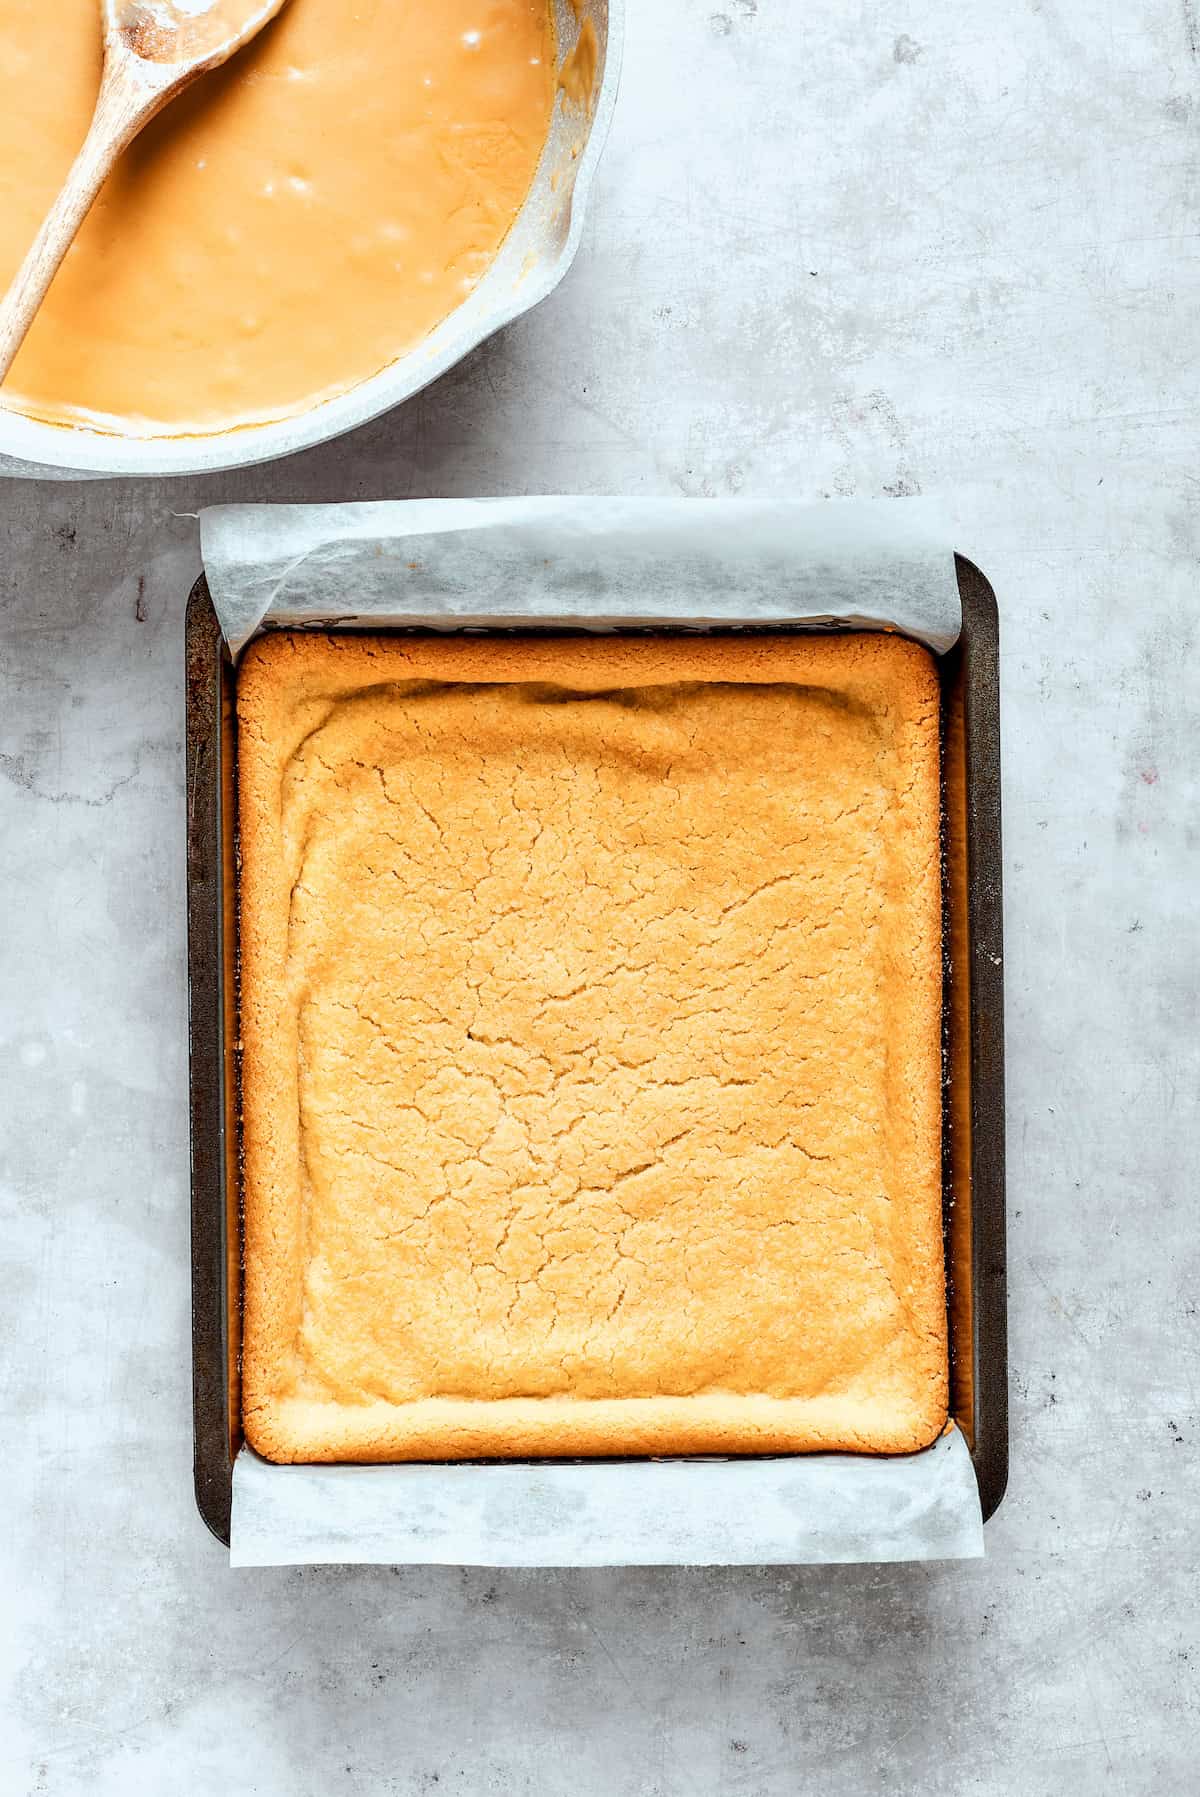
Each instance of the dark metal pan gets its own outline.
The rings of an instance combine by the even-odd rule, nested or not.
[[[944,1015],[944,1189],[951,1345],[951,1412],[970,1446],[986,1520],[1002,1501],[1008,1468],[1002,899],[997,605],[990,584],[971,563],[955,558],[964,620],[959,642],[940,661],[943,691],[943,817],[946,993]],[[203,1520],[222,1543],[229,1543],[233,1464],[240,1444],[240,1273],[235,832],[236,732],[233,666],[219,629],[204,577],[191,590],[186,616],[187,896],[189,997],[194,1457],[196,1499]]]

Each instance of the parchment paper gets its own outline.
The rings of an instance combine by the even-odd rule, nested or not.
[[[217,614],[235,655],[263,623],[425,626],[566,624],[603,629],[629,625],[702,626],[721,623],[893,625],[942,651],[951,646],[961,627],[961,613],[948,534],[938,506],[922,499],[807,504],[737,499],[709,500],[557,496],[363,503],[332,506],[234,506],[211,508],[201,514],[202,551]]]
[[[802,504],[768,501],[548,497],[304,507],[221,507],[200,516],[205,567],[220,624],[235,655],[264,625],[467,627],[564,624],[602,629],[656,625],[695,628],[734,622],[899,628],[942,651],[956,640],[961,616],[949,538],[936,507],[923,500]],[[976,1557],[984,1552],[978,1491],[965,1441],[956,1428],[920,1454],[881,1458],[829,1455],[750,1459],[362,1467],[274,1466],[243,1447],[234,1474],[231,1562],[236,1565],[351,1562],[556,1566],[834,1562]]]
[[[844,1454],[754,1459],[397,1467],[279,1467],[243,1447],[235,1467],[230,1564],[241,1566],[330,1562],[518,1566],[695,1565],[881,1561],[977,1557],[983,1552],[979,1497],[963,1435],[956,1428],[923,1453],[876,1462]]]

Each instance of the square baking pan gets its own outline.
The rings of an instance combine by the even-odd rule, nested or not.
[[[958,556],[956,566],[963,626],[955,647],[938,658],[942,684],[942,820],[945,985],[943,1011],[943,1191],[951,1357],[950,1409],[971,1450],[985,1520],[994,1513],[1005,1491],[1008,1466],[1002,924],[998,624],[994,593],[979,569]],[[202,1517],[218,1540],[229,1545],[233,1466],[241,1441],[239,1382],[241,1261],[239,1195],[236,851],[236,726],[234,669],[203,575],[191,590],[186,613],[186,755],[194,1465],[196,1501]]]

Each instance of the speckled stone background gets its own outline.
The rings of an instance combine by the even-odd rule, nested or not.
[[[1200,1317],[1197,1187],[1199,805],[1200,10],[1185,0],[632,0],[625,84],[580,263],[560,294],[424,397],[349,441],[266,471],[200,482],[0,487],[0,1077],[3,1714],[0,1791],[70,1797],[219,1792],[285,1797],[442,1792],[945,1794],[1194,1792],[1200,1713]],[[217,498],[316,499],[571,489],[643,492],[949,495],[962,547],[993,577],[1003,614],[1013,1423],[1013,1480],[978,1565],[747,1572],[230,1571],[191,1507],[183,893],[182,616],[197,558],[194,510]]]

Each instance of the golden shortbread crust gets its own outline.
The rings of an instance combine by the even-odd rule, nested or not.
[[[940,948],[938,678],[929,653],[896,635],[529,637],[279,633],[253,643],[238,672],[241,1004],[244,1160],[244,1423],[250,1443],[274,1461],[919,1449],[946,1420],[947,1360],[940,1185]]]

